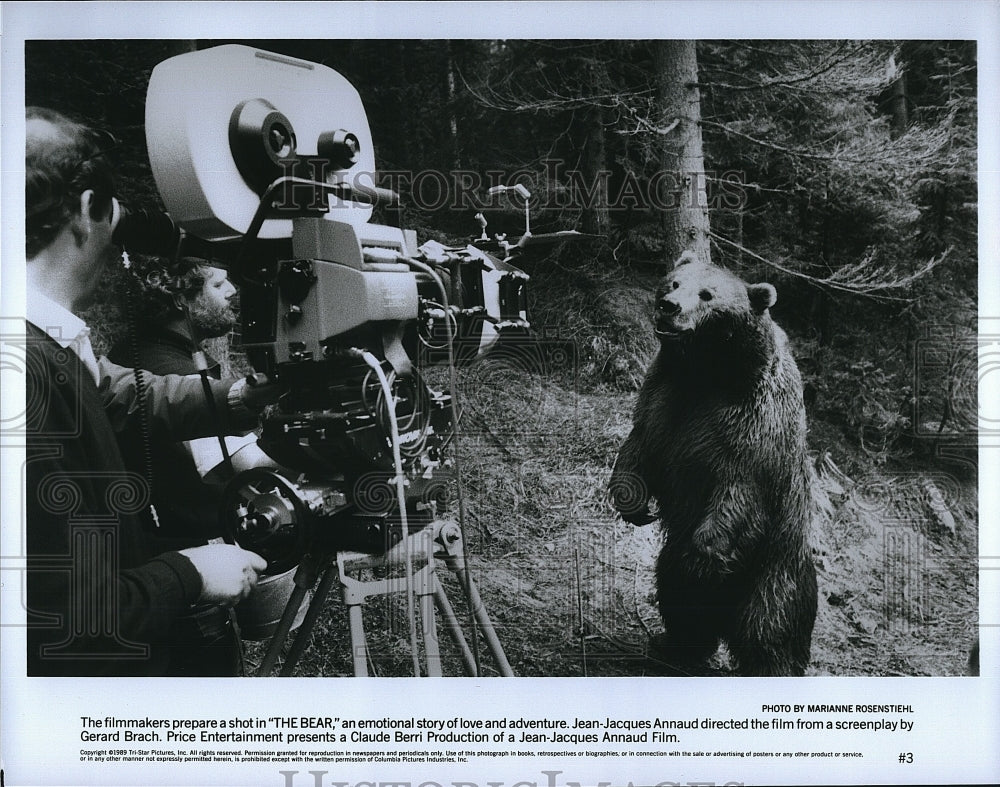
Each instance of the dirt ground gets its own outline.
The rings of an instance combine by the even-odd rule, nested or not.
[[[466,515],[463,530],[476,582],[514,672],[520,676],[630,676],[679,674],[652,657],[648,642],[663,630],[655,605],[653,566],[661,538],[656,524],[637,529],[616,518],[605,492],[618,447],[629,431],[634,394],[613,391],[579,394],[565,375],[532,374],[501,358],[465,373],[462,383],[465,433],[455,450],[462,476]],[[816,424],[809,439],[817,470],[814,548],[820,591],[809,676],[944,676],[965,674],[977,624],[977,501],[975,473],[924,469],[893,470],[869,467],[834,432]],[[373,675],[413,675],[407,612],[399,596],[374,598],[365,608],[366,638]],[[334,589],[294,675],[335,676],[352,674],[345,609]],[[461,587],[443,566],[438,570],[468,637],[471,631]],[[442,628],[440,635],[446,676],[464,674],[457,649]],[[722,648],[703,674],[729,675],[726,654]],[[481,656],[483,674],[497,674],[483,639],[471,643]],[[260,661],[261,644],[249,645],[249,664]]]

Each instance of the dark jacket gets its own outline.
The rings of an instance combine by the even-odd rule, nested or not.
[[[32,324],[27,322],[27,421],[26,480],[28,675],[160,675],[165,664],[164,639],[173,619],[187,611],[201,593],[201,579],[188,559],[174,552],[155,554],[144,533],[148,491],[141,475],[127,471],[116,441],[116,431],[135,426],[139,417],[133,371],[100,359],[101,383],[98,387],[73,351],[64,349]],[[150,434],[185,439],[209,434],[216,426],[203,405],[200,381],[184,378],[147,376],[146,402]],[[215,382],[212,393],[224,419],[229,382]]]
[[[185,334],[166,328],[151,328],[142,331],[134,339],[128,338],[116,343],[108,354],[108,358],[115,363],[123,366],[147,369],[159,375],[169,374],[188,375],[198,373],[192,358],[192,341]],[[209,376],[219,379],[219,364],[209,357]]]
[[[221,535],[217,522],[222,485],[204,482],[185,446],[172,435],[164,439],[144,438],[140,429],[119,432],[119,446],[128,467],[139,474],[152,476],[152,499],[160,519],[160,526],[153,535],[167,548],[182,548],[203,544],[209,539]],[[198,371],[191,356],[191,340],[182,334],[166,329],[144,332],[132,340],[125,340],[116,344],[108,354],[110,360],[123,366],[134,366],[158,374],[196,375]],[[219,365],[209,358],[209,375],[214,378],[219,377]]]
[[[145,438],[140,431],[132,429],[118,434],[120,447],[127,466],[150,477],[152,500],[158,513],[159,526],[153,530],[152,537],[163,549],[180,549],[198,545],[223,534],[219,521],[219,507],[224,484],[204,481],[184,444],[172,438]],[[191,677],[226,677],[240,674],[242,670],[240,645],[229,609],[217,606],[201,606],[175,624],[171,634],[171,654],[167,674]],[[194,375],[199,373],[191,354],[192,342],[186,335],[166,328],[145,330],[118,343],[109,354],[109,358],[119,364],[141,368],[156,374]],[[209,377],[219,377],[219,364],[207,356]]]

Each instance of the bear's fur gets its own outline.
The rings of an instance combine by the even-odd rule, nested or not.
[[[701,261],[687,251],[657,287],[654,326],[661,345],[639,394],[632,431],[620,450],[610,485],[615,505],[625,519],[639,525],[650,522],[649,499],[656,499],[665,539],[657,564],[657,599],[666,630],[666,658],[691,670],[713,654],[721,640],[727,644],[736,672],[745,675],[802,675],[809,661],[811,637],[817,608],[816,574],[808,541],[810,489],[805,440],[806,426],[801,380],[783,331],[772,320],[768,310],[777,297],[771,284],[747,284],[728,271]]]

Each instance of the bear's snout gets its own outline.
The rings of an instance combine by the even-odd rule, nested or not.
[[[681,311],[681,306],[677,301],[665,296],[658,301],[657,308],[658,312],[666,316],[674,316]]]
[[[687,321],[682,318],[683,307],[675,298],[664,295],[657,302],[653,319],[655,334],[661,338],[676,338],[690,330],[691,326],[683,324]]]

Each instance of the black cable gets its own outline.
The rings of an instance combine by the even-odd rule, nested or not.
[[[394,386],[400,381],[404,380],[409,384],[412,406],[404,421],[397,422],[400,433],[412,431],[415,427],[419,429],[419,435],[405,445],[400,446],[401,454],[408,459],[414,459],[422,453],[426,445],[431,425],[430,402],[423,379],[414,368],[406,378],[400,378],[391,368],[386,374],[390,389],[395,390]],[[374,415],[376,423],[382,435],[386,440],[390,440],[391,429],[388,423],[388,404],[385,400],[384,392],[378,387],[374,403],[370,402],[369,389],[370,378],[373,372],[369,371],[362,383],[362,402],[368,411]]]
[[[139,415],[140,433],[144,467],[144,473],[150,496],[149,510],[155,526],[160,527],[159,517],[152,499],[154,477],[151,438],[144,372],[140,367],[139,347],[137,332],[136,302],[139,294],[135,288],[137,282],[136,277],[129,271],[130,263],[127,252],[123,252],[122,260],[127,273],[123,288],[126,314],[126,329],[129,337],[133,366],[133,372]]]

